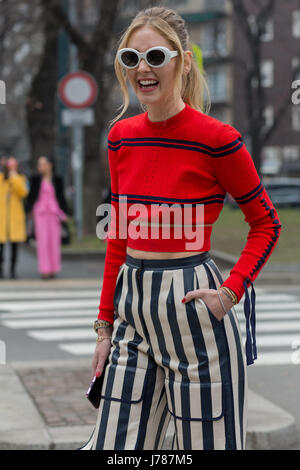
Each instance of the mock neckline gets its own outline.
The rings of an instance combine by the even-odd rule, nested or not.
[[[145,118],[146,124],[154,129],[159,130],[164,130],[168,129],[173,126],[178,124],[184,120],[189,112],[191,108],[187,103],[185,103],[185,107],[183,109],[173,116],[165,120],[159,121],[152,121],[149,119],[148,112],[145,112]]]

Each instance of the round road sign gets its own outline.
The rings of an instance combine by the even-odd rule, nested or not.
[[[97,97],[98,91],[98,87],[96,82],[93,76],[83,71],[76,71],[78,72],[69,73],[64,76],[60,81],[58,85],[58,93],[60,99],[64,105],[70,108],[79,109],[88,107],[92,105],[95,101]]]

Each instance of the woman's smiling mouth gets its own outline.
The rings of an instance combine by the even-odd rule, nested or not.
[[[158,85],[159,83],[157,80],[153,79],[139,79],[138,82],[140,89],[144,91],[151,91],[155,89]]]

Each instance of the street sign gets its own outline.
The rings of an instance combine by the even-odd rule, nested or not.
[[[60,81],[58,85],[58,94],[60,99],[65,106],[69,108],[75,109],[79,109],[86,108],[93,105],[97,97],[98,93],[98,88],[97,83],[93,77],[93,76],[83,71],[77,71],[75,72],[66,74]]]
[[[89,108],[84,108],[86,109],[63,109],[62,112],[62,125],[65,126],[90,126],[94,124],[94,113],[93,109]]]
[[[66,108],[61,110],[61,117],[62,125],[71,127],[72,165],[75,190],[75,196],[74,200],[77,231],[77,238],[82,239],[82,230],[83,210],[82,201],[83,197],[82,193],[83,181],[84,137],[84,126],[94,125],[94,110],[90,108],[95,102],[98,94],[98,88],[96,80],[88,73],[77,69],[65,75],[58,83],[58,95],[60,100]],[[76,67],[77,62],[71,54],[71,71]]]

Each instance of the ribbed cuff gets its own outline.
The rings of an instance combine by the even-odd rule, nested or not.
[[[244,294],[244,283],[245,279],[239,275],[234,273],[232,273],[223,283],[222,285],[229,288],[237,295],[238,301],[239,302],[243,296]]]
[[[113,325],[114,319],[114,311],[102,310],[100,312],[99,310],[98,316],[97,318],[99,319],[108,321],[111,325]]]

